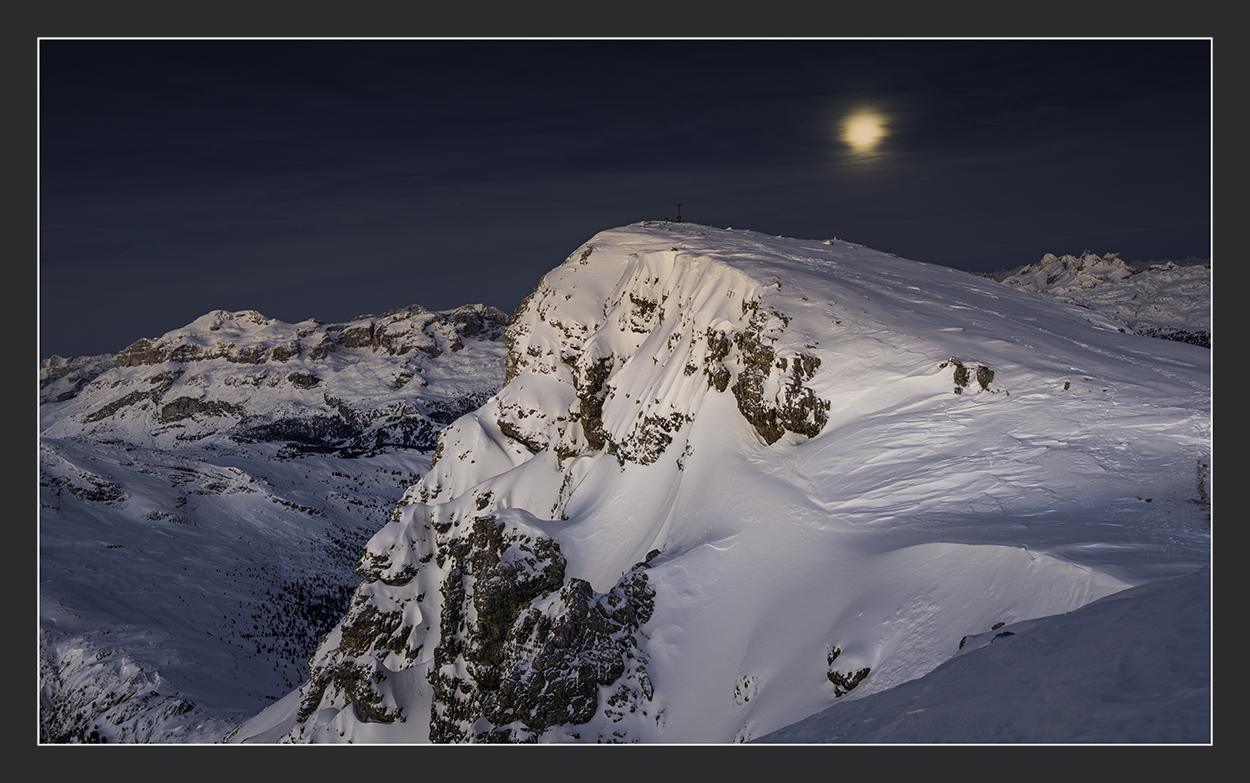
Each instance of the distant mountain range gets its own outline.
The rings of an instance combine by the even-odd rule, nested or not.
[[[1211,347],[1211,262],[1191,258],[1179,263],[1171,262],[1127,264],[1115,252],[1102,256],[1086,251],[1080,257],[1045,255],[1039,262],[1014,269],[983,275],[1007,285],[1092,310],[1116,320],[1135,333]]]
[[[142,339],[115,355],[69,360],[53,356],[40,367],[42,433],[46,436],[114,440],[156,448],[223,442],[282,442],[296,449],[365,454],[387,446],[431,450],[439,428],[478,406],[496,389],[495,377],[504,349],[501,338],[509,316],[497,309],[476,305],[433,314],[416,305],[377,316],[361,316],[345,324],[282,323],[253,311],[211,313],[156,340]]]

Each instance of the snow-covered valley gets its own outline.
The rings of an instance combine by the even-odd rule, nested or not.
[[[360,547],[389,514],[396,494],[428,466],[428,457],[397,454],[351,459],[317,456],[281,461],[275,448],[237,453],[151,451],[123,445],[46,441],[41,446],[41,583],[41,662],[45,703],[42,721],[47,741],[209,742],[303,681],[316,639],[337,621],[358,578],[351,573]]]
[[[53,742],[211,742],[302,682],[318,639],[338,621],[359,578],[352,572],[363,543],[389,518],[398,497],[427,470],[435,435],[445,423],[476,407],[502,384],[505,314],[476,306],[430,314],[416,307],[342,324],[284,324],[250,312],[215,312],[156,340],[142,340],[115,356],[47,360],[41,369],[40,506],[40,739]]]
[[[334,329],[221,312],[108,360],[48,362],[41,408],[40,475],[41,725],[45,741],[270,742],[1034,742],[1203,742],[1209,735],[1209,626],[1162,611],[1118,613],[1146,624],[1114,637],[1139,646],[1151,623],[1172,623],[1164,653],[1185,671],[1174,682],[1186,705],[1175,737],[1108,714],[1064,736],[1021,730],[976,735],[936,716],[938,730],[874,717],[905,714],[926,681],[967,715],[962,681],[1037,663],[1052,647],[1004,664],[1001,657],[1070,617],[1077,634],[1051,633],[1050,642],[1099,656],[1096,611],[1144,590],[1183,585],[1169,608],[1193,615],[1211,558],[1211,350],[1143,335],[1112,313],[951,269],[907,260],[840,240],[799,240],[692,224],[647,222],[599,233],[546,275],[503,332],[498,315],[395,313]],[[1078,670],[1067,681],[1073,700],[1094,679]],[[1032,714],[1028,703],[998,704],[1004,714]]]

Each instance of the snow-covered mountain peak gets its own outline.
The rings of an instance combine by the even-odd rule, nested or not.
[[[690,224],[645,222],[599,233],[544,277],[507,327],[507,382],[498,394],[442,431],[432,466],[365,549],[351,609],[314,656],[310,682],[236,733],[235,740],[340,741],[609,741],[728,742],[762,735],[843,699],[853,699],[920,676],[954,654],[960,638],[1006,623],[1067,611],[1131,585],[1197,569],[1207,560],[1206,516],[1194,493],[1209,462],[1209,351],[1136,336],[1110,318],[951,269],[918,263],[839,240],[799,240]]]
[[[233,312],[219,309],[206,314],[195,320],[182,331],[186,333],[194,333],[198,331],[218,332],[224,330],[241,334],[249,332],[257,327],[262,328],[272,326],[279,322],[275,319],[267,318],[255,310],[245,310]]]
[[[1047,252],[1039,262],[1009,272],[1003,282],[1014,287],[1035,292],[1042,291],[1060,292],[1069,289],[1091,288],[1100,283],[1116,280],[1125,280],[1141,272],[1122,260],[1118,253],[1108,253],[1102,256],[1087,250],[1078,257],[1070,255],[1056,256]]]

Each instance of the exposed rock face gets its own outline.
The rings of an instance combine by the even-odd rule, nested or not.
[[[49,358],[41,369],[43,396],[72,407],[44,433],[50,436],[100,437],[160,448],[224,438],[245,442],[282,441],[293,449],[363,453],[388,446],[430,450],[440,426],[477,407],[500,387],[506,314],[478,304],[436,314],[415,305],[378,316],[361,316],[346,324],[285,324],[251,311],[211,313],[156,340],[143,339],[122,350],[106,369],[103,356],[90,361]]]
[[[193,417],[197,415],[208,416],[242,418],[246,415],[246,411],[242,406],[215,400],[201,400],[188,397],[180,397],[161,407],[160,418],[162,422],[174,422]]]
[[[495,742],[530,741],[552,726],[585,724],[599,711],[599,688],[615,685],[631,669],[635,680],[645,677],[645,667],[638,659],[634,634],[650,616],[654,594],[646,585],[645,564],[641,564],[606,595],[598,596],[584,579],[565,580],[565,561],[553,539],[533,538],[488,516],[475,519],[470,535],[450,541],[441,591],[443,602],[433,666],[429,674],[435,704],[430,716],[430,740],[437,742]]]
[[[804,383],[812,378],[821,365],[818,358],[799,353],[790,358],[777,358],[775,350],[761,340],[761,328],[770,318],[753,317],[747,330],[734,335],[733,341],[741,353],[741,367],[737,381],[732,388],[739,410],[768,444],[774,443],[787,431],[810,438],[818,434],[827,422],[830,404],[816,396]],[[714,370],[707,370],[710,384],[722,391],[728,382],[729,372],[722,363]],[[784,315],[773,314],[784,321]]]
[[[636,710],[654,694],[635,636],[651,615],[655,593],[647,584],[646,563],[639,563],[606,594],[598,594],[582,579],[566,579],[566,562],[557,544],[515,513],[451,519],[421,503],[403,508],[365,550],[357,571],[365,577],[338,629],[327,637],[311,665],[312,677],[302,690],[298,722],[305,723],[322,710],[352,708],[361,719],[385,722],[427,719],[406,713],[395,697],[397,672],[417,672],[427,680],[433,699],[428,718],[428,737],[433,742],[534,742],[545,730],[587,723],[610,702],[617,712]],[[414,542],[406,528],[413,518],[426,518]],[[431,661],[418,668],[417,661],[432,656]],[[289,737],[298,738],[302,728],[298,726]]]

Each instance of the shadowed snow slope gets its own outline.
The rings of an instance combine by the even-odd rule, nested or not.
[[[966,273],[898,258],[841,241],[803,241],[689,224],[645,223],[602,232],[544,277],[508,326],[507,384],[496,396],[443,430],[431,468],[367,546],[358,571],[365,577],[344,620],[323,641],[304,687],[239,728],[234,741],[644,742],[723,743],[761,737],[842,701],[849,703],[923,676],[956,654],[962,637],[1074,609],[1132,586],[1196,571],[1209,562],[1210,350],[1123,333],[1110,319]]]
[[[959,655],[922,678],[860,700],[840,704],[756,741],[770,743],[1102,743],[1203,744],[1211,742],[1211,664],[1208,640],[1211,634],[1210,570],[1132,588],[1062,615],[1012,625],[966,640]]]
[[[251,312],[213,312],[156,340],[141,340],[116,355],[43,361],[40,368],[39,511],[39,596],[40,738],[46,742],[212,742],[303,681],[318,639],[340,619],[358,579],[351,571],[363,543],[385,523],[399,497],[427,469],[436,433],[448,422],[480,405],[502,386],[506,314],[477,304],[438,314],[415,306],[330,326],[310,320],[292,326]]]

